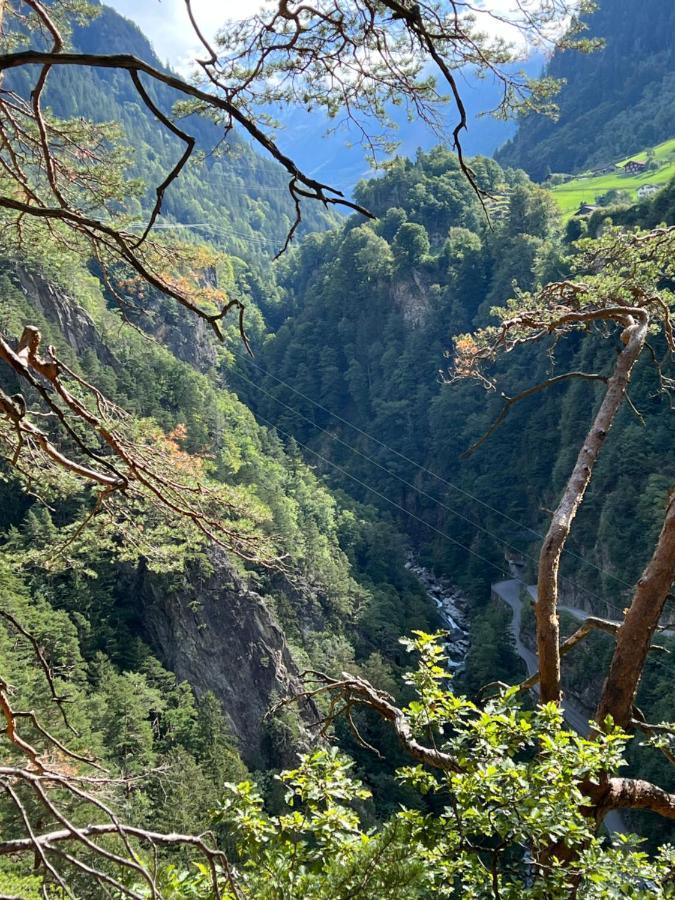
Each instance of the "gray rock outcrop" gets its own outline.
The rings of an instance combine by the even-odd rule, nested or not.
[[[245,761],[252,767],[260,766],[265,757],[265,715],[274,700],[301,689],[298,672],[280,628],[263,598],[251,590],[233,570],[224,552],[214,549],[210,554],[210,572],[198,571],[192,566],[188,571],[182,587],[168,590],[162,585],[162,580],[141,568],[138,587],[143,617],[149,641],[164,664],[182,681],[190,682],[198,695],[210,690],[219,698]],[[312,709],[304,707],[299,713],[312,719]]]

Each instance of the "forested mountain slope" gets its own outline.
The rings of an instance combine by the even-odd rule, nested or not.
[[[35,328],[83,384],[93,385],[122,409],[123,428],[161,448],[152,456],[176,478],[198,478],[199,490],[223,490],[231,501],[225,526],[256,539],[271,552],[263,563],[245,562],[178,519],[138,502],[129,516],[98,506],[91,491],[65,478],[33,490],[31,475],[0,462],[0,575],[4,612],[34,628],[45,652],[58,670],[57,683],[78,707],[78,742],[124,778],[157,772],[127,792],[124,815],[159,829],[202,830],[205,810],[219,797],[224,782],[240,780],[248,770],[266,773],[292,763],[308,738],[306,727],[313,706],[264,718],[272,703],[299,686],[298,673],[307,667],[338,674],[345,668],[399,692],[405,658],[398,639],[415,628],[435,629],[439,614],[417,578],[407,570],[407,537],[372,506],[329,491],[293,444],[258,422],[222,378],[242,345],[234,323],[219,345],[204,324],[152,290],[142,292],[143,315],[118,300],[133,297],[136,287],[109,274],[104,285],[99,266],[78,249],[49,240],[18,247],[9,239],[0,250],[0,319],[4,336],[16,347],[27,323]],[[197,223],[195,246],[201,281],[239,299],[247,308],[246,326],[253,337],[264,330],[260,308],[278,308],[278,294],[268,261],[284,240],[293,218],[286,177],[234,134],[224,155],[197,159],[167,193],[162,222]],[[131,150],[129,174],[155,186],[176,161],[177,144],[137,101],[126,73],[64,71],[53,77],[47,99],[55,114],[121,122]],[[147,41],[134,26],[105,7],[92,24],[74,31],[73,44],[84,52],[131,52],[156,64]],[[0,659],[10,682],[60,735],[53,708],[44,707],[32,669],[14,655],[11,624],[0,624]],[[390,768],[367,761],[368,775],[381,784],[384,808],[402,795]],[[203,151],[211,150],[219,132],[206,121],[189,123]],[[309,206],[300,233],[336,222],[316,206]],[[0,388],[17,398],[22,387],[7,366],[2,367]],[[145,188],[135,200],[139,215],[153,199]],[[158,88],[155,101],[166,109],[171,97]],[[200,256],[196,241],[206,235],[212,240]],[[274,801],[276,786],[270,778],[265,791]]]
[[[341,230],[309,237],[278,274],[287,298],[288,319],[258,348],[256,361],[240,360],[240,372],[230,382],[254,409],[302,442],[329,480],[395,514],[427,560],[467,586],[474,605],[475,646],[466,681],[476,686],[500,669],[499,654],[504,626],[487,605],[489,586],[507,571],[504,555],[522,556],[534,581],[540,541],[597,405],[598,387],[583,381],[553,388],[514,407],[500,428],[467,459],[463,453],[489,429],[504,403],[499,394],[476,385],[442,383],[452,337],[490,321],[489,309],[512,296],[514,280],[523,289],[567,276],[572,248],[561,240],[556,208],[550,195],[516,172],[479,158],[473,162],[481,184],[499,199],[489,226],[450,153],[439,148],[400,164],[384,177],[361,184],[357,195],[382,217],[373,224],[350,221]],[[644,359],[630,391],[637,412],[625,407],[610,434],[563,560],[562,603],[614,618],[619,615],[646,560],[660,526],[663,500],[675,476],[672,453],[675,425],[666,399],[659,394],[656,371]],[[522,348],[499,366],[500,388],[508,397],[561,371],[606,372],[618,350],[612,341],[575,337],[546,352]],[[598,686],[611,643],[598,640],[571,663],[577,690],[589,699]],[[642,699],[650,710],[655,702],[666,719],[671,714],[668,667],[659,662],[644,681]]]
[[[343,666],[397,680],[398,635],[418,626],[434,627],[435,614],[417,580],[406,570],[403,538],[370,508],[334,498],[292,447],[287,451],[274,433],[260,426],[234,394],[220,387],[214,364],[204,375],[129,326],[120,328],[120,315],[109,310],[101,286],[76,257],[54,259],[36,249],[29,259],[3,258],[0,312],[4,330],[16,337],[26,321],[35,325],[75,371],[129,410],[136,428],[169,436],[168,451],[179,469],[205,463],[209,482],[238,492],[246,512],[234,527],[257,521],[287,561],[283,571],[247,565],[139,505],[134,522],[89,514],[91,498],[87,489],[49,488],[49,500],[23,492],[18,481],[3,468],[0,509],[0,574],[3,581],[3,609],[36,622],[42,643],[67,666],[91,715],[80,723],[82,745],[96,746],[110,764],[130,773],[147,766],[188,768],[191,774],[190,796],[164,797],[160,808],[155,794],[161,783],[152,781],[129,796],[129,809],[143,812],[157,826],[196,828],[206,797],[218,794],[218,782],[244,773],[240,755],[252,769],[287,764],[302,741],[302,720],[289,714],[284,724],[263,722],[266,709],[294,683],[299,669],[309,665],[338,673]],[[9,638],[2,630],[0,652],[15,685],[23,690],[30,675],[14,669]],[[2,389],[16,392],[14,380],[3,370]]]
[[[247,260],[270,259],[282,245],[294,216],[293,204],[288,192],[288,177],[277,164],[253,151],[249,143],[235,131],[222,143],[222,130],[203,117],[192,116],[187,119],[187,129],[196,139],[198,152],[165,194],[161,223],[188,225],[195,234]],[[130,156],[130,175],[141,178],[147,187],[136,206],[138,214],[154,200],[154,186],[162,181],[182,153],[183,144],[158,122],[140,101],[128,73],[124,71],[102,69],[89,71],[85,79],[77,68],[65,68],[52,74],[46,95],[46,103],[56,115],[65,118],[83,116],[97,122],[114,122],[121,126]],[[72,47],[82,53],[130,53],[159,68],[163,68],[145,37],[135,25],[105,5],[97,3],[101,10],[87,25],[73,26]],[[335,220],[318,205],[309,205],[300,234],[331,224]],[[152,85],[150,94],[162,110],[169,111],[178,97],[165,85]],[[12,86],[30,83],[26,75],[10,73],[8,84]],[[179,229],[180,236],[185,237],[191,231]]]
[[[594,403],[594,387],[580,383],[513,410],[500,430],[468,460],[461,454],[488,426],[500,408],[501,399],[474,386],[439,384],[452,337],[489,320],[489,310],[511,296],[514,280],[523,289],[567,274],[569,247],[561,241],[555,205],[549,195],[518,174],[481,158],[474,163],[482,184],[502,198],[489,225],[450,153],[439,148],[360,186],[358,196],[382,217],[371,225],[352,220],[342,230],[312,237],[285,263],[279,277],[287,293],[288,320],[259,348],[259,356],[246,370],[252,381],[260,378],[257,362],[270,373],[264,384],[267,395],[249,387],[246,400],[314,446],[320,445],[393,499],[431,513],[435,506],[386,471],[401,475],[470,516],[470,522],[441,509],[433,512],[431,522],[446,524],[454,537],[499,559],[504,542],[534,545],[529,528],[539,533],[546,523],[546,510],[558,492]],[[629,580],[638,573],[644,559],[624,552],[634,536],[653,528],[648,501],[644,509],[645,519],[620,521],[623,491],[647,497],[649,479],[666,482],[672,426],[647,372],[635,385],[636,403],[651,424],[645,429],[627,410],[611,439],[598,476],[597,505],[590,499],[576,539],[589,566],[580,568],[577,560],[570,566],[591,591],[614,593],[617,586],[600,575],[595,565]],[[574,341],[558,349],[557,367],[602,369],[615,351],[601,342]],[[513,357],[503,371],[509,395],[546,376],[549,363],[544,355]],[[469,491],[494,509],[475,504],[347,427],[329,413],[343,417],[401,453]],[[451,569],[481,566],[416,523],[409,525]],[[319,432],[319,427],[340,435],[386,467],[379,470]],[[632,468],[624,441],[649,451],[645,464]],[[474,526],[474,521],[488,527],[490,536]],[[280,382],[286,382],[301,393],[296,395]]]
[[[587,36],[605,39],[606,47],[588,55],[566,52],[557,52],[547,67],[547,74],[564,81],[557,99],[560,111],[557,123],[535,115],[522,119],[517,134],[495,155],[502,165],[522,167],[536,180],[542,180],[554,172],[572,173],[608,164],[673,137],[673,122],[675,118],[675,72],[673,64],[672,36],[675,31],[675,5],[661,0],[647,0],[637,4],[629,0],[600,0],[597,10],[587,17]]]

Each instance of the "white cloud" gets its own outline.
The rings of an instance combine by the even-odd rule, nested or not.
[[[466,6],[471,6],[476,15],[477,25],[484,31],[509,43],[518,51],[529,54],[535,46],[539,49],[551,49],[552,43],[567,29],[569,22],[569,12],[561,18],[565,4],[551,0],[474,0],[473,4],[469,1]],[[528,22],[542,12],[551,16],[551,20],[539,30],[534,31]],[[576,6],[575,0],[570,0],[569,7]]]
[[[184,0],[107,0],[107,4],[138,25],[152,44],[159,58],[177,68],[185,68],[199,51],[199,43],[189,22]],[[210,39],[227,19],[243,18],[257,11],[261,6],[261,0],[239,0],[235,3],[218,0],[193,0],[192,7],[196,20],[206,37]]]
[[[188,19],[184,0],[107,0],[108,4],[138,25],[150,41],[161,60],[180,70],[187,70],[195,56],[200,54],[200,46]],[[508,24],[508,20],[522,18],[522,7],[541,4],[542,0],[520,0],[520,10],[516,0],[475,0],[466,4],[476,10],[479,27],[512,43],[524,50],[526,43],[518,30]],[[246,18],[271,0],[192,0],[192,7],[196,20],[206,37],[210,39],[227,20]],[[489,11],[490,15],[479,10]]]

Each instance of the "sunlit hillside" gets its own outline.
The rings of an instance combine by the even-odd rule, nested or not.
[[[641,187],[650,186],[661,190],[675,175],[675,138],[662,143],[651,149],[617,161],[613,171],[600,172],[601,167],[593,171],[589,171],[562,183],[552,185],[552,191],[562,211],[567,217],[574,214],[582,205],[605,205],[601,199],[611,191],[624,192],[628,195],[624,199],[634,202],[642,198]],[[644,172],[626,173],[622,168],[631,161],[645,163],[648,167]]]

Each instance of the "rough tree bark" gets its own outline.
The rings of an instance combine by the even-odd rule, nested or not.
[[[620,727],[627,728],[630,723],[632,706],[654,634],[661,618],[675,578],[675,489],[670,495],[664,523],[655,550],[638,583],[630,606],[618,631],[613,656],[596,715],[596,720],[601,724],[609,714]]]
[[[608,382],[607,391],[584,442],[562,497],[554,513],[540,552],[538,572],[538,600],[536,606],[536,626],[540,676],[541,703],[560,702],[560,674],[559,623],[557,611],[558,597],[558,579],[560,559],[577,511],[582,501],[591,478],[594,465],[598,458],[608,432],[625,397],[633,369],[644,346],[648,331],[649,317],[645,310],[633,309],[626,312],[622,337],[624,347],[617,360],[614,371]]]

